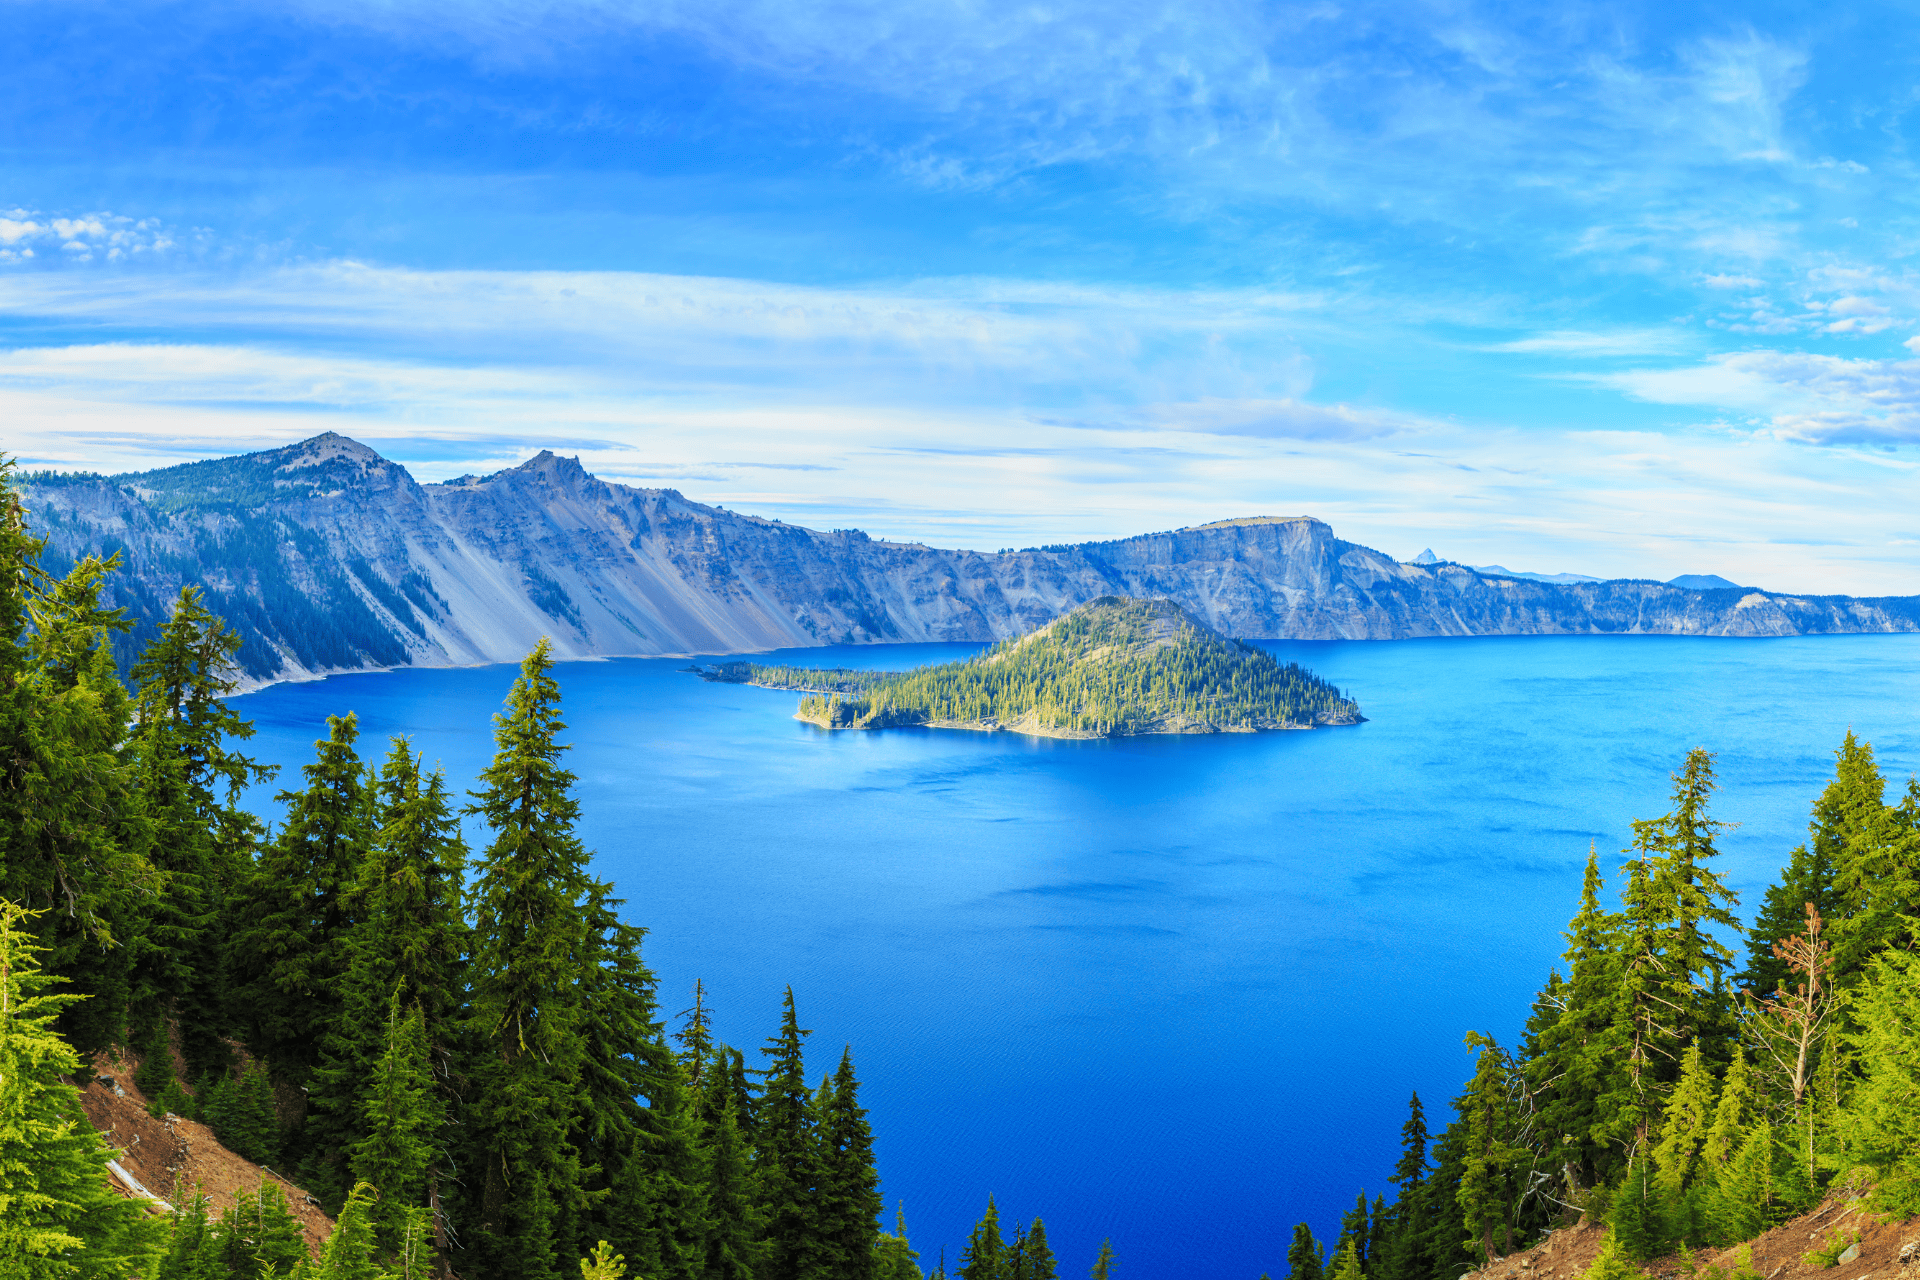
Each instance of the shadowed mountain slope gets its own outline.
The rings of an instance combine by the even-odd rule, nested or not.
[[[1308,517],[1257,517],[1117,540],[995,554],[874,540],[857,531],[821,532],[690,502],[676,491],[607,484],[549,451],[498,474],[424,485],[364,445],[331,433],[276,450],[121,476],[35,474],[22,482],[33,523],[50,536],[50,568],[92,551],[120,552],[126,568],[113,592],[143,623],[126,649],[142,644],[182,584],[204,585],[212,606],[243,633],[242,661],[252,682],[371,667],[514,661],[548,634],[558,657],[743,652],[810,644],[998,640],[1022,634],[1101,595],[1166,598],[1224,635],[1243,638],[1368,639],[1509,634],[1682,634],[1751,636],[1920,630],[1920,599],[1793,596],[1741,589],[1699,591],[1638,579],[1561,585],[1482,573],[1455,563],[1409,564],[1335,537],[1329,525]]]

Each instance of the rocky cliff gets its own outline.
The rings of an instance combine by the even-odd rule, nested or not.
[[[1103,595],[1168,598],[1224,634],[1244,638],[1369,639],[1506,634],[1681,634],[1743,636],[1920,630],[1920,598],[1803,597],[1748,590],[1691,590],[1651,581],[1540,583],[1447,563],[1409,564],[1335,537],[1329,525],[1308,517],[1256,517],[1106,542],[988,554],[874,540],[857,531],[821,532],[693,503],[676,492],[607,484],[550,452],[495,475],[425,485],[365,446],[331,432],[286,448],[133,475],[29,475],[21,485],[34,523],[50,537],[50,568],[97,550],[124,558],[115,598],[143,622],[128,647],[139,644],[182,584],[196,584],[245,637],[242,660],[253,682],[368,667],[514,661],[547,634],[560,656],[716,654],[815,644],[994,640],[1020,634]]]

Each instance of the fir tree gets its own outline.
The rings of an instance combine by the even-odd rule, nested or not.
[[[80,1068],[80,1059],[52,1028],[63,1009],[81,997],[49,992],[56,978],[40,969],[40,948],[22,926],[31,922],[31,914],[0,900],[0,1255],[26,1280],[114,1278],[138,1274],[157,1259],[161,1243],[157,1226],[148,1222],[139,1206],[108,1191],[106,1165],[112,1153],[80,1109],[77,1089],[61,1079]]]
[[[1111,1280],[1116,1261],[1112,1248],[1110,1239],[1103,1239],[1099,1254],[1090,1273],[1090,1280]]]
[[[1331,1280],[1364,1280],[1364,1271],[1359,1249],[1355,1238],[1348,1236],[1337,1252]]]
[[[1750,1073],[1742,1050],[1737,1044],[1722,1082],[1711,1125],[1701,1151],[1701,1160],[1706,1172],[1715,1178],[1731,1162],[1744,1142],[1751,1111],[1755,1103]]]
[[[272,1084],[266,1068],[256,1061],[249,1061],[234,1076],[220,1076],[202,1105],[203,1118],[223,1145],[244,1159],[263,1165],[273,1162],[278,1156],[280,1132]]]
[[[378,780],[374,832],[353,884],[356,920],[344,940],[346,967],[340,990],[341,1017],[326,1029],[318,1064],[309,1083],[310,1141],[333,1151],[350,1151],[369,1135],[364,1095],[386,1045],[388,1003],[397,994],[404,1007],[418,1010],[430,1079],[439,1093],[449,1093],[452,1059],[464,1010],[466,931],[460,900],[466,853],[440,771],[428,774],[405,738],[395,738]],[[437,1150],[424,1196],[438,1203]],[[375,1178],[389,1203],[392,1188]],[[344,1194],[344,1179],[334,1189]]]
[[[1679,1083],[1666,1104],[1661,1141],[1652,1153],[1663,1193],[1676,1204],[1685,1190],[1693,1184],[1696,1166],[1712,1125],[1717,1091],[1697,1040],[1685,1055]]]
[[[962,1266],[956,1274],[960,1280],[1007,1280],[1008,1249],[1001,1232],[997,1205],[990,1195],[986,1211],[973,1230],[962,1256]]]
[[[250,868],[260,822],[239,808],[239,796],[250,784],[272,778],[278,769],[260,765],[227,744],[250,738],[255,731],[226,698],[235,688],[240,637],[205,605],[199,588],[182,587],[171,615],[130,673],[137,688],[131,751],[150,828],[149,860],[167,879],[167,890],[149,903],[134,966],[134,998],[140,1006],[171,1009],[177,1019],[185,1058],[194,1070],[223,1070],[228,1066],[223,920],[230,909],[228,899]]]
[[[1613,1239],[1627,1256],[1637,1261],[1648,1261],[1665,1253],[1671,1242],[1667,1233],[1671,1207],[1651,1161],[1645,1155],[1636,1155],[1629,1164],[1626,1179],[1614,1198],[1610,1213]]]
[[[1531,1166],[1533,1153],[1515,1142],[1517,1128],[1513,1094],[1517,1072],[1507,1056],[1491,1038],[1473,1032],[1466,1041],[1481,1048],[1475,1075],[1456,1104],[1464,1139],[1462,1174],[1456,1197],[1471,1244],[1491,1263],[1498,1247],[1510,1252],[1514,1246],[1516,1173]]]
[[[816,1231],[821,1250],[820,1265],[837,1280],[870,1280],[879,1235],[877,1219],[882,1207],[873,1153],[873,1138],[866,1110],[858,1105],[858,1088],[849,1047],[844,1050],[830,1093],[818,1110],[819,1168],[817,1183]]]
[[[1631,1264],[1617,1232],[1610,1231],[1603,1242],[1601,1249],[1594,1262],[1584,1274],[1583,1280],[1642,1280],[1642,1273]]]
[[[1296,1225],[1287,1254],[1289,1270],[1287,1280],[1322,1280],[1324,1269],[1324,1251],[1314,1237],[1308,1224],[1303,1222]]]
[[[252,1027],[248,1042],[294,1084],[304,1086],[327,1034],[342,1019],[342,980],[347,963],[346,939],[353,925],[354,889],[371,833],[369,792],[354,745],[358,732],[355,716],[328,717],[328,738],[316,743],[316,762],[303,767],[306,789],[281,792],[277,798],[288,806],[285,824],[235,894],[237,917],[244,921],[231,941],[240,1006]]]
[[[1874,1203],[1881,1211],[1906,1216],[1920,1211],[1920,958],[1912,951],[1884,950],[1873,958],[1860,985],[1849,1042],[1862,1074],[1843,1124],[1843,1134],[1851,1158],[1876,1169]]]
[[[572,1139],[585,1046],[578,990],[587,947],[585,909],[593,884],[585,871],[589,856],[572,830],[578,815],[571,773],[561,768],[559,693],[545,639],[523,663],[504,716],[496,716],[496,753],[469,812],[482,816],[494,837],[476,865],[468,896],[475,927],[469,1041],[473,1047],[464,1135],[471,1154],[467,1164],[463,1272],[484,1280],[559,1280],[560,1232],[582,1210],[582,1174]]]
[[[408,1211],[428,1203],[428,1174],[439,1153],[447,1112],[432,1075],[422,1013],[417,1005],[402,1009],[400,988],[396,987],[384,1021],[385,1047],[375,1067],[362,1107],[367,1136],[351,1149],[351,1171],[356,1182],[382,1188],[380,1198],[367,1210],[380,1252],[391,1255],[400,1249]]]
[[[224,1261],[222,1243],[209,1220],[208,1201],[204,1195],[193,1194],[175,1208],[169,1219],[167,1246],[155,1269],[155,1280],[223,1280]]]
[[[1720,1173],[1715,1227],[1723,1244],[1755,1238],[1770,1227],[1774,1200],[1774,1145],[1770,1125],[1763,1119],[1750,1128],[1736,1155]]]
[[[1057,1261],[1050,1248],[1042,1219],[1036,1217],[1026,1236],[1025,1259],[1025,1275],[1028,1280],[1057,1280]]]
[[[749,1150],[739,1130],[737,1100],[722,1090],[718,1110],[706,1124],[703,1145],[705,1161],[704,1182],[708,1200],[708,1219],[703,1280],[752,1280],[758,1273],[764,1219],[759,1212]]]
[[[614,1252],[609,1242],[601,1239],[588,1255],[582,1258],[580,1264],[582,1280],[622,1280],[626,1273],[626,1260],[624,1256]]]
[[[780,1033],[766,1042],[765,1085],[758,1118],[756,1171],[766,1218],[765,1280],[803,1280],[815,1271],[821,1247],[817,1234],[818,1141],[813,1101],[804,1073],[803,1042],[810,1031],[799,1028],[792,989],[786,988]]]
[[[1603,909],[1599,898],[1603,884],[1596,851],[1590,849],[1578,910],[1566,929],[1568,978],[1550,982],[1542,1001],[1550,1006],[1551,1017],[1531,1031],[1531,1051],[1524,1069],[1538,1106],[1540,1130],[1553,1142],[1552,1163],[1567,1171],[1567,1198],[1576,1198],[1583,1187],[1603,1184],[1615,1175],[1618,1158],[1610,1116],[1601,1100],[1623,1093],[1618,1008],[1621,918]]]
[[[875,1280],[926,1280],[917,1263],[918,1255],[910,1246],[904,1216],[903,1202],[896,1210],[896,1227],[893,1233],[880,1235],[875,1251]]]
[[[387,1280],[377,1261],[377,1245],[370,1214],[378,1193],[364,1182],[355,1186],[347,1196],[333,1231],[324,1245],[319,1260],[308,1272],[309,1280]]]
[[[694,1005],[680,1014],[681,1028],[673,1037],[680,1043],[682,1060],[687,1069],[690,1085],[697,1090],[701,1087],[708,1058],[713,1054],[716,1043],[712,1034],[711,1013],[706,1007],[703,981],[696,979],[694,991]]]
[[[1354,1208],[1342,1215],[1340,1233],[1336,1240],[1334,1254],[1337,1261],[1351,1243],[1353,1247],[1358,1264],[1364,1268],[1366,1257],[1366,1245],[1372,1233],[1368,1200],[1363,1189],[1358,1195]]]
[[[224,1276],[239,1280],[269,1280],[286,1275],[308,1256],[303,1228],[289,1208],[284,1194],[273,1184],[263,1183],[253,1192],[237,1192],[234,1205],[222,1213],[220,1231]]]

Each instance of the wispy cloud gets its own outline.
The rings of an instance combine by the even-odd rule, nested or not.
[[[1851,359],[1798,352],[1754,351],[1722,355],[1700,364],[1678,368],[1592,375],[1591,380],[1656,403],[1707,407],[1749,416],[1754,426],[1779,439],[1823,445],[1910,445],[1920,443],[1920,359],[1900,360]]]

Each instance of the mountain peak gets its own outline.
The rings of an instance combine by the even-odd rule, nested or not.
[[[387,460],[373,448],[332,430],[274,451],[285,456],[282,469],[293,469],[323,465],[337,460],[372,466],[384,464]]]
[[[1423,565],[1430,565],[1440,563],[1440,560],[1431,549],[1427,547],[1411,563]]]

